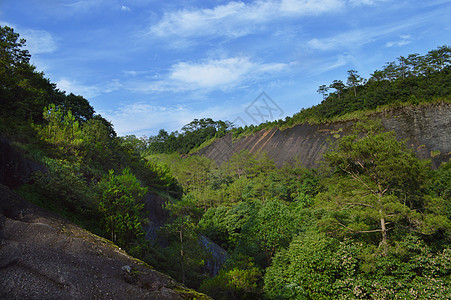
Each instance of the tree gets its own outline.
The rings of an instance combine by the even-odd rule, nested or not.
[[[451,63],[451,47],[447,46],[442,46],[437,49],[429,51],[425,58],[426,61],[428,65],[432,70],[433,71],[438,71],[443,70],[445,66],[449,66]]]
[[[95,112],[93,107],[89,104],[88,100],[81,96],[77,96],[71,93],[62,99],[62,103],[61,103],[64,108],[66,112],[70,110],[75,117],[77,121],[81,122],[85,122],[93,117]]]
[[[22,49],[26,43],[25,39],[20,39],[18,33],[15,33],[13,29],[7,26],[0,26],[0,88],[5,89],[10,88],[13,81],[20,80],[21,71],[33,69],[29,63],[31,55],[29,53],[27,49]]]
[[[348,76],[347,81],[348,86],[352,87],[354,91],[354,95],[357,96],[357,92],[356,90],[357,86],[361,85],[363,81],[363,79],[359,74],[358,76],[358,72],[354,70],[350,70],[346,72],[348,72]]]
[[[324,85],[319,86],[318,90],[317,91],[320,95],[321,93],[323,97],[323,101],[327,95],[327,93],[329,89],[329,87],[327,87],[327,86],[323,84]]]
[[[122,247],[130,247],[132,243],[137,243],[144,234],[142,227],[144,203],[142,201],[147,191],[147,187],[141,187],[137,179],[128,169],[124,169],[120,175],[115,175],[113,170],[110,170],[108,176],[98,183],[98,206],[103,218],[104,226],[112,241]]]
[[[250,257],[240,256],[239,257],[230,259],[226,266],[222,268],[217,276],[204,280],[200,288],[201,291],[217,299],[257,299],[261,298],[260,292],[257,285],[257,281],[261,278],[261,271],[255,266]]]
[[[168,202],[166,206],[174,220],[164,226],[164,229],[174,242],[176,240],[175,244],[176,250],[174,254],[175,258],[179,262],[176,267],[178,273],[173,275],[184,284],[188,283],[193,284],[193,273],[199,272],[204,263],[206,254],[201,251],[198,234],[196,233],[197,225],[193,218],[193,216],[197,214],[196,209],[188,197],[183,197],[180,201]]]
[[[408,150],[402,142],[397,141],[393,132],[381,132],[377,123],[369,122],[356,124],[357,130],[363,131],[363,135],[350,135],[343,138],[339,141],[337,148],[326,153],[324,157],[331,167],[335,168],[337,176],[333,179],[336,183],[329,187],[330,194],[324,198],[335,203],[340,210],[350,210],[350,217],[346,220],[336,220],[340,226],[354,233],[369,233],[380,232],[381,236],[379,245],[386,254],[388,243],[388,233],[395,224],[407,223],[413,229],[419,229],[421,221],[421,216],[418,211],[422,209],[422,201],[416,197],[425,178],[428,162],[417,159],[412,151]],[[374,221],[378,220],[378,224]]]
[[[380,70],[377,70],[375,71],[371,74],[370,81],[376,81],[376,82],[384,80],[386,76],[386,74],[385,72]]]
[[[272,200],[270,201],[266,201],[260,209],[256,217],[254,232],[260,241],[261,246],[265,253],[268,265],[270,264],[273,257],[277,250],[284,248],[288,246],[292,238],[296,228],[296,224],[294,218],[289,209],[288,206],[277,200]]]
[[[48,123],[44,126],[37,126],[39,136],[47,142],[55,146],[58,150],[60,155],[73,155],[78,156],[80,152],[80,147],[82,143],[81,137],[82,133],[78,122],[72,114],[70,110],[66,113],[59,107],[54,104],[50,104],[49,106],[44,108],[43,117]]]
[[[26,43],[25,39],[19,38],[19,34],[15,33],[13,29],[7,26],[0,26],[0,113],[7,122],[21,123],[29,121],[30,117],[33,121],[42,121],[42,109],[51,102],[50,98],[55,96],[56,85],[50,83],[48,79],[44,78],[43,73],[36,72],[34,66],[30,64],[30,55],[27,49],[23,49]]]
[[[334,80],[330,86],[328,87],[335,89],[338,96],[339,101],[341,96],[341,95],[345,87],[344,83],[340,80]]]
[[[334,239],[327,237],[323,234],[314,232],[307,232],[309,233],[295,237],[288,248],[279,252],[274,258],[272,265],[267,268],[264,279],[264,289],[268,296],[273,299],[334,299],[334,282],[340,273],[338,271],[341,264],[335,262],[334,258],[336,255],[338,241]]]

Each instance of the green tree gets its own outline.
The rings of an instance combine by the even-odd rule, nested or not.
[[[196,219],[198,213],[196,208],[188,197],[183,197],[181,200],[168,203],[166,207],[174,219],[169,223],[167,223],[163,229],[172,242],[171,248],[175,250],[171,254],[177,263],[173,267],[174,271],[173,276],[179,280],[184,284],[197,287],[200,277],[204,277],[200,274],[206,258],[206,254],[201,248],[198,237]]]
[[[70,110],[73,114],[77,121],[84,122],[94,117],[94,108],[89,104],[88,100],[81,96],[77,96],[72,93],[69,94],[61,99],[61,104],[65,109],[66,113]]]
[[[65,156],[78,156],[80,152],[80,147],[82,143],[81,135],[82,135],[81,129],[78,122],[75,118],[70,110],[66,113],[59,107],[54,104],[50,104],[49,106],[44,108],[43,117],[48,123],[44,126],[37,126],[39,136],[45,141],[57,147],[60,155]]]
[[[261,277],[261,271],[254,264],[251,258],[243,256],[239,256],[238,258],[233,258],[220,270],[218,275],[203,281],[203,282],[199,289],[203,292],[217,299],[257,299],[261,297],[257,282]]]
[[[22,80],[24,80],[23,76],[26,72],[34,70],[29,63],[31,56],[27,50],[23,48],[26,42],[25,39],[19,38],[19,34],[15,33],[13,29],[7,26],[0,26],[0,82],[1,92],[6,94],[9,91]],[[5,97],[1,97],[2,101],[4,101]]]
[[[325,85],[320,85],[317,91],[317,92],[322,95],[323,99],[324,100],[327,95],[329,88],[329,87]]]
[[[269,265],[275,253],[280,249],[287,247],[291,241],[296,229],[296,225],[295,220],[288,207],[280,201],[276,200],[271,200],[265,202],[260,209],[255,219],[255,228],[250,232],[253,234],[260,240],[260,244],[265,253],[267,264]]]
[[[307,234],[298,236],[293,239],[288,249],[280,251],[274,258],[271,266],[267,268],[264,280],[264,289],[268,296],[272,298],[293,299],[332,299],[334,295],[333,284],[338,274],[337,265],[334,261],[335,252],[338,244],[337,240],[325,236],[325,234],[310,232]]]
[[[139,239],[143,237],[144,233],[142,228],[144,203],[142,201],[147,191],[147,187],[141,187],[137,179],[128,169],[124,169],[120,175],[115,175],[112,169],[109,173],[98,185],[98,206],[103,218],[104,226],[112,241],[123,247],[128,248],[134,243],[139,243]]]
[[[351,211],[352,220],[348,220],[347,224],[337,219],[339,225],[354,233],[366,233],[381,232],[380,246],[386,254],[388,243],[388,233],[396,223],[408,222],[412,229],[418,229],[421,218],[419,210],[423,209],[423,203],[417,196],[424,181],[428,165],[428,161],[421,161],[401,142],[397,141],[393,132],[379,132],[377,123],[357,123],[356,128],[364,131],[363,135],[349,135],[340,140],[336,149],[325,154],[325,159],[337,172],[333,180],[337,183],[329,185],[329,192],[322,194],[324,200],[332,202],[337,205],[337,209]]]
[[[338,96],[339,101],[342,93],[345,88],[345,87],[344,83],[340,80],[334,80],[330,86],[328,87],[335,89]]]
[[[356,70],[350,70],[346,72],[348,72],[348,76],[347,81],[348,86],[352,87],[354,92],[354,96],[357,96],[357,86],[359,86],[363,83],[363,79],[358,73]]]

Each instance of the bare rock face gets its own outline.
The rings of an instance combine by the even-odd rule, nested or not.
[[[349,134],[355,121],[345,121],[316,125],[302,124],[283,130],[275,128],[262,130],[253,134],[234,140],[230,134],[225,136],[199,151],[197,155],[204,155],[220,164],[230,158],[233,154],[246,149],[252,153],[265,152],[279,166],[297,159],[307,168],[318,167],[324,153],[332,143],[344,135]],[[380,120],[387,131],[393,130],[399,140],[406,140],[406,144],[412,148],[420,159],[431,159],[434,167],[438,167],[441,162],[446,161],[451,157],[451,103],[440,103],[417,106],[412,106],[392,109],[371,115],[368,117]]]
[[[51,213],[29,203],[21,198],[4,185],[0,185],[0,299],[210,299],[206,296],[188,289],[168,276],[156,271],[144,263],[131,257],[112,243],[89,232]]]

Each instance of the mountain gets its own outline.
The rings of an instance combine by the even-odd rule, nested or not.
[[[301,124],[282,130],[276,128],[264,129],[252,134],[235,139],[229,133],[208,146],[199,150],[196,154],[205,156],[214,160],[219,164],[228,160],[233,154],[247,149],[251,153],[266,152],[279,167],[297,158],[307,168],[319,166],[323,154],[335,140],[349,133],[356,120],[343,121],[318,124]],[[424,159],[432,158],[433,166],[437,167],[440,163],[448,160],[451,156],[451,105],[448,101],[421,105],[413,105],[388,109],[367,116],[372,119],[379,119],[387,131],[395,131],[397,138],[401,140],[406,140],[407,144],[414,150],[419,158]]]

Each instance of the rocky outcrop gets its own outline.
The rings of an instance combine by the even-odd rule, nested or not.
[[[168,276],[156,271],[144,263],[129,256],[122,250],[110,242],[91,233],[51,213],[29,203],[14,193],[6,186],[0,184],[0,299],[208,299],[207,296],[186,288]]]
[[[283,130],[276,129],[278,128],[262,130],[253,134],[234,140],[230,134],[225,136],[202,149],[197,153],[214,160],[219,164],[227,160],[235,153],[247,149],[252,153],[265,152],[273,159],[278,166],[297,159],[306,167],[319,167],[323,154],[330,144],[344,135],[349,134],[355,121],[346,121],[315,125],[302,124]],[[451,157],[451,103],[445,103],[431,104],[396,108],[373,114],[368,117],[380,120],[387,131],[394,130],[399,140],[406,140],[407,145],[416,151],[418,157],[424,159],[431,158],[434,167],[438,166],[441,162],[446,161]]]

